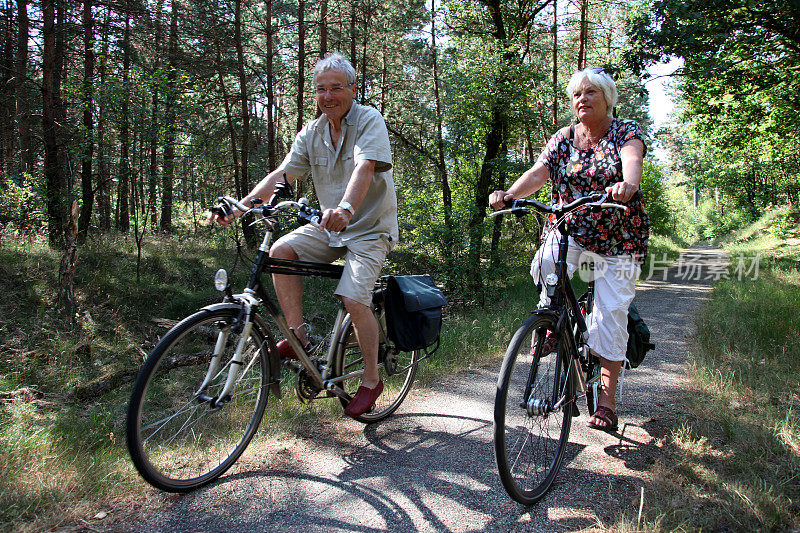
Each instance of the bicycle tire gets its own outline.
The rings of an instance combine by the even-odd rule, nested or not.
[[[420,355],[420,350],[409,352],[400,352],[395,355],[395,363],[387,365],[385,361],[379,363],[379,375],[384,385],[384,390],[377,400],[373,409],[353,419],[366,423],[373,423],[384,419],[394,413],[404,400],[412,387],[415,376]],[[347,315],[342,326],[334,363],[334,375],[338,377],[362,368],[363,360],[350,316]],[[355,394],[361,381],[361,375],[343,381],[342,385],[351,396]],[[380,342],[379,351],[385,352],[387,344]],[[392,365],[399,371],[390,375],[389,370]],[[347,401],[340,398],[343,407],[347,406]]]
[[[242,454],[256,433],[267,404],[269,380],[269,358],[264,355],[263,347],[275,346],[260,317],[255,321],[247,343],[239,380],[229,402],[219,405],[207,400],[222,391],[231,365],[229,361],[241,336],[240,306],[236,304],[220,304],[202,310],[186,318],[176,325],[159,341],[146,360],[137,377],[128,408],[126,427],[127,446],[136,469],[149,484],[161,490],[171,492],[188,492],[209,483],[227,471]],[[205,378],[215,346],[222,330],[227,330],[221,367],[205,390],[206,400],[198,396],[198,390]]]
[[[546,494],[556,477],[564,457],[573,416],[574,380],[569,377],[568,366],[563,363],[569,361],[563,343],[557,340],[554,351],[543,353],[544,340],[547,332],[556,332],[556,319],[548,315],[534,315],[523,322],[512,338],[504,358],[498,379],[494,410],[493,437],[496,463],[502,484],[512,499],[525,505],[533,505]],[[551,409],[563,397],[564,401],[558,409]]]

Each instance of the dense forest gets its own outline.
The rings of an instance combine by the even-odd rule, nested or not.
[[[645,181],[657,233],[670,233],[676,225],[663,189],[682,186],[693,192],[695,205],[712,196],[721,226],[757,217],[766,206],[797,202],[800,189],[800,152],[795,136],[800,105],[800,8],[790,0],[773,1],[565,0],[449,0],[428,2],[387,0],[146,1],[48,0],[38,3],[4,0],[0,46],[0,180],[0,223],[16,231],[46,231],[51,246],[63,249],[71,227],[78,243],[111,232],[134,235],[139,243],[149,232],[198,228],[204,211],[222,194],[240,196],[281,161],[301,125],[316,115],[310,80],[315,61],[334,49],[346,55],[358,70],[358,100],[381,110],[392,136],[404,242],[414,242],[418,250],[438,259],[445,276],[479,289],[486,266],[495,263],[503,223],[486,221],[488,193],[509,183],[533,162],[552,131],[572,120],[563,89],[571,73],[584,66],[604,65],[615,73],[621,92],[618,114],[651,127],[644,86],[648,65],[674,57],[683,58],[683,67],[674,74],[678,110],[671,125],[648,134],[672,155],[667,163],[652,160]],[[77,223],[69,224],[73,200],[78,210]]]

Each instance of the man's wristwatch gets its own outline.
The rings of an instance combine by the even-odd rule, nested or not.
[[[352,206],[349,202],[343,201],[339,203],[337,207],[350,212],[351,216],[354,216],[354,210]]]

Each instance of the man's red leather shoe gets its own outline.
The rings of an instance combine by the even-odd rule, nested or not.
[[[350,417],[356,417],[361,415],[370,410],[383,390],[383,384],[380,380],[375,387],[371,389],[361,385],[353,398],[343,412]]]
[[[298,360],[298,357],[287,340],[283,339],[277,343],[276,346],[281,359],[287,359]],[[311,343],[306,344],[306,351],[310,351]]]

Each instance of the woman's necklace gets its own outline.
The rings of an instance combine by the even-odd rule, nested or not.
[[[589,148],[594,151],[598,151],[600,141],[604,138],[608,130],[609,125],[602,129],[603,133],[595,138],[590,134],[586,126],[583,126],[583,134]]]

